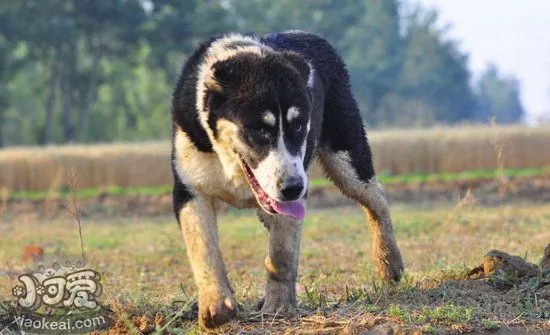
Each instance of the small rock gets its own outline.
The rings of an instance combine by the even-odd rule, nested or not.
[[[152,322],[150,318],[144,315],[140,316],[136,316],[132,318],[133,323],[139,330],[142,334],[148,334],[152,332],[155,328],[155,324]]]
[[[501,270],[509,274],[521,277],[529,276],[530,277],[535,276],[539,274],[539,270],[537,266],[522,259],[521,257],[508,254],[498,250],[491,250],[484,256],[483,265],[483,271],[485,275],[489,275],[494,274],[497,270]]]

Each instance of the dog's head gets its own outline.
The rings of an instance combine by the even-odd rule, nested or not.
[[[203,101],[205,118],[211,139],[216,145],[217,150],[222,150],[233,159],[238,161],[261,207],[269,213],[288,215],[301,219],[304,215],[302,200],[307,188],[307,179],[303,162],[306,149],[306,139],[309,129],[311,98],[308,92],[307,85],[310,69],[305,59],[296,53],[285,52],[261,54],[242,52],[228,59],[212,64],[212,76],[205,84],[206,88]]]

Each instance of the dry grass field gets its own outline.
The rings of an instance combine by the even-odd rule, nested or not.
[[[471,332],[495,334],[549,334],[550,325],[550,275],[525,281],[514,281],[504,290],[492,287],[485,279],[466,280],[466,273],[481,262],[484,254],[491,249],[500,249],[536,262],[542,257],[544,247],[550,240],[550,206],[532,205],[512,205],[493,208],[454,205],[423,207],[397,205],[392,207],[396,233],[406,264],[406,276],[398,286],[384,286],[373,280],[373,266],[370,260],[370,235],[359,208],[347,208],[313,211],[306,217],[301,254],[298,287],[300,313],[294,318],[258,317],[254,305],[261,296],[265,278],[263,266],[267,242],[267,232],[251,212],[231,211],[221,217],[220,230],[221,246],[241,310],[237,319],[211,333],[217,334],[357,334],[374,329],[381,334],[458,334]],[[84,243],[90,267],[101,273],[104,287],[102,301],[113,309],[118,323],[107,334],[201,334],[194,309],[195,291],[183,241],[173,217],[137,218],[115,218],[97,221],[92,218],[82,220]],[[24,246],[44,242],[47,254],[60,251],[79,255],[80,249],[77,226],[72,217],[68,216],[51,222],[39,221],[0,222],[0,300],[8,298],[17,279],[11,274],[20,271],[26,266],[21,260]]]
[[[436,128],[429,130],[374,131],[369,133],[370,142],[373,148],[376,168],[379,174],[393,175],[447,173],[481,169],[490,170],[516,168],[535,168],[550,166],[550,127],[533,128],[521,127],[459,127],[457,128]],[[85,189],[116,186],[125,187],[147,187],[172,184],[169,162],[170,146],[168,142],[153,143],[94,145],[73,145],[58,147],[9,148],[0,150],[0,187],[4,192],[48,190],[59,190],[63,185],[67,171],[72,170],[77,173],[80,187]],[[322,176],[320,169],[315,165],[310,173],[314,178]]]

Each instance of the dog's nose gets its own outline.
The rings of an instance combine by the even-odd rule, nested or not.
[[[300,196],[304,188],[304,183],[301,177],[291,177],[284,183],[281,192],[284,201],[288,201],[297,200]]]

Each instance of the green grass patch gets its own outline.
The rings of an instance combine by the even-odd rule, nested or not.
[[[471,321],[473,310],[469,308],[452,304],[447,304],[445,305],[436,307],[430,306],[424,306],[420,312],[416,315],[415,319],[420,323],[452,324],[457,323],[468,323]]]
[[[487,330],[495,330],[499,328],[499,327],[498,323],[492,320],[487,319],[483,319],[482,322],[483,327]]]
[[[420,324],[444,324],[448,325],[453,324],[466,324],[470,322],[473,314],[473,309],[452,304],[447,304],[435,307],[433,306],[423,306],[421,310],[416,310],[408,306],[403,306],[392,304],[388,307],[387,313],[388,315],[397,319],[402,322],[410,322]]]
[[[387,312],[388,316],[393,317],[397,319],[402,322],[410,322],[411,320],[411,314],[408,308],[392,304],[388,308]]]
[[[457,173],[414,174],[392,176],[381,174],[377,176],[378,181],[383,184],[406,184],[411,183],[434,182],[464,181],[480,179],[492,179],[500,176],[515,177],[535,177],[539,176],[550,175],[550,167],[544,167],[542,168],[516,169],[506,169],[502,171],[494,170],[474,170]],[[153,196],[170,194],[172,191],[172,185],[161,185],[153,187],[123,187],[117,186],[77,190],[76,195],[81,199],[92,198],[104,194],[110,196],[135,196],[144,195]],[[41,200],[58,197],[62,198],[66,198],[70,195],[71,191],[65,187],[59,190],[37,191],[15,191],[10,194],[10,199],[21,200]],[[309,184],[311,188],[324,187],[334,185],[331,181],[325,178],[318,178],[309,180]]]
[[[411,174],[392,176],[381,174],[376,177],[383,184],[416,183],[423,182],[446,181],[463,181],[481,179],[492,179],[500,176],[515,177],[533,177],[546,175],[550,174],[550,167],[542,167],[540,168],[516,169],[505,169],[501,171],[497,170],[485,170],[481,169],[477,170],[472,170],[455,173],[414,174]]]

